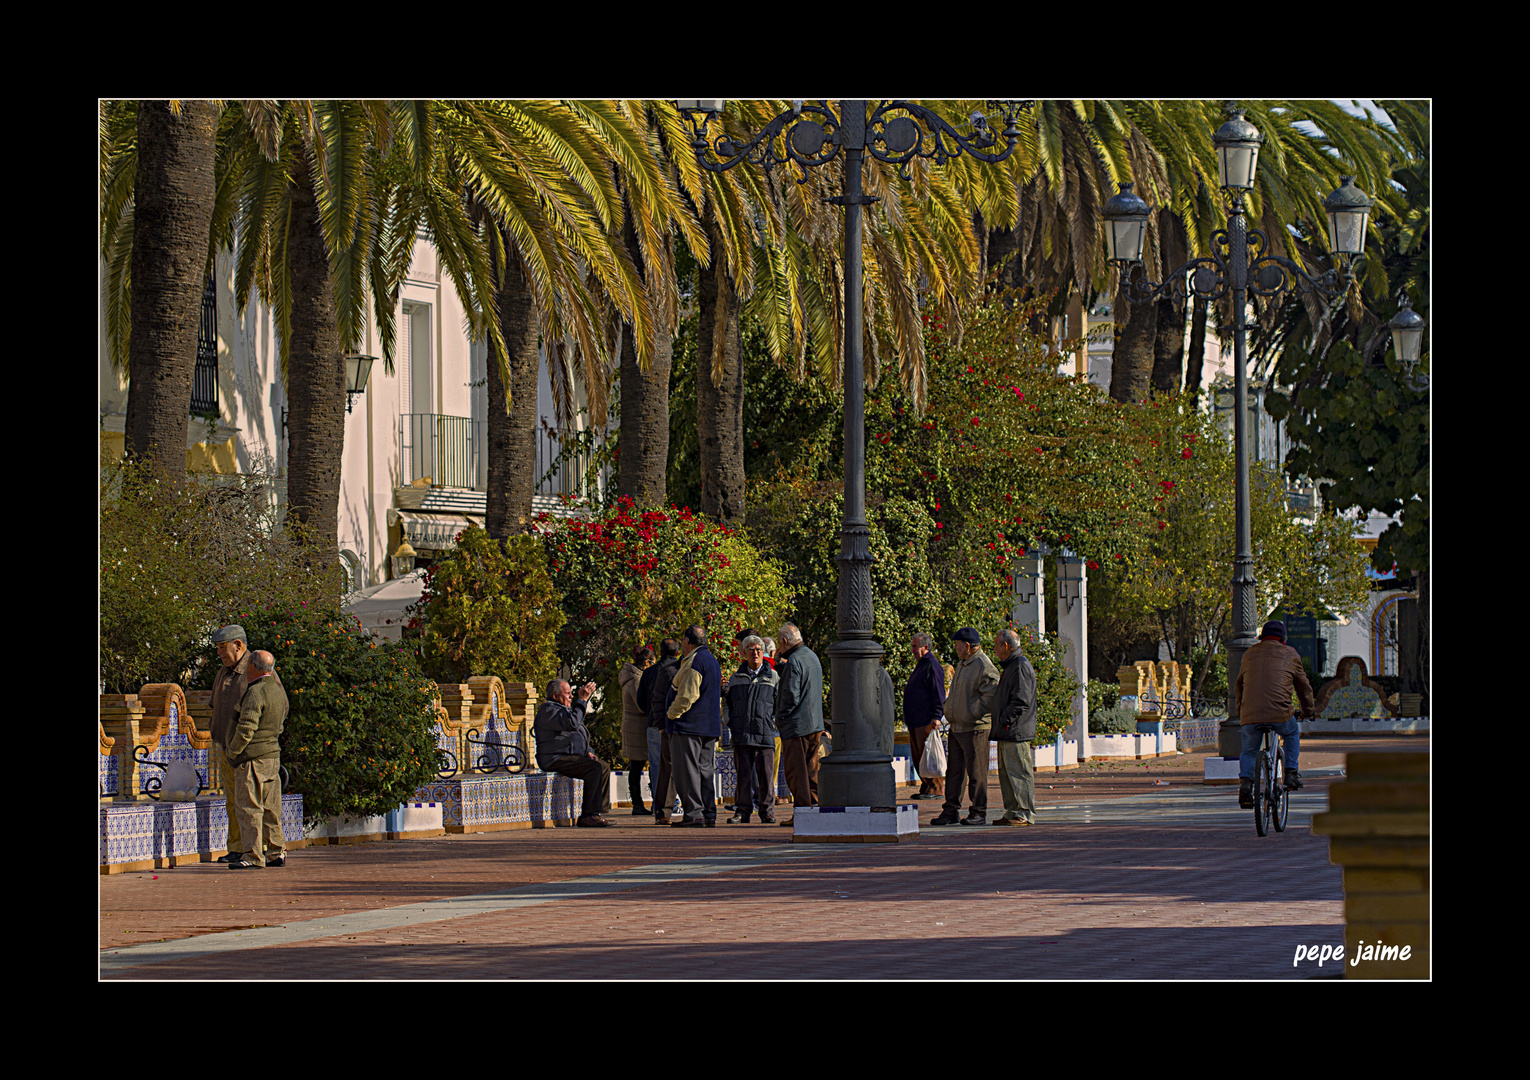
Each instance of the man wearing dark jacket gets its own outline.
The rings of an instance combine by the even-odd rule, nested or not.
[[[736,767],[735,813],[728,824],[748,824],[752,810],[757,810],[761,823],[775,824],[774,808],[775,746],[777,731],[773,718],[779,676],[765,661],[763,639],[751,634],[739,644],[743,662],[729,680],[725,702]]]
[[[717,808],[714,792],[716,742],[721,733],[721,667],[708,647],[706,630],[697,624],[685,630],[683,650],[685,654],[668,693],[667,723],[676,788],[681,798],[683,818],[674,827],[715,827]]]
[[[605,827],[611,824],[603,815],[610,810],[610,766],[591,752],[588,732],[583,722],[595,684],[588,683],[580,689],[577,704],[571,686],[566,680],[555,679],[547,687],[547,699],[539,709],[533,722],[538,768],[583,781],[583,801],[580,815],[576,822],[577,827]]]
[[[928,737],[938,737],[938,726],[942,719],[946,695],[943,670],[933,652],[933,641],[929,634],[920,633],[913,636],[911,646],[916,663],[905,690],[903,700],[903,719],[909,735],[913,765],[919,770]],[[913,797],[920,799],[944,798],[944,776],[926,776],[920,771],[920,792]]]
[[[681,644],[674,639],[665,639],[660,645],[660,661],[644,672],[637,691],[639,706],[645,710],[648,720],[649,771],[652,807],[656,824],[668,825],[670,811],[675,802],[671,755],[665,724],[669,689],[680,664]]]
[[[777,672],[781,679],[776,699],[776,725],[782,741],[782,765],[795,808],[817,805],[818,747],[824,731],[822,666],[816,654],[804,644],[799,627],[784,622],[777,635],[778,649]],[[792,824],[783,820],[783,826]]]
[[[995,635],[994,656],[1000,663],[1000,676],[994,698],[990,738],[997,745],[1000,785],[1006,812],[992,823],[999,826],[1026,826],[1035,824],[1033,743],[1036,725],[1036,677],[1032,666],[1021,650],[1019,636],[1007,628]]]

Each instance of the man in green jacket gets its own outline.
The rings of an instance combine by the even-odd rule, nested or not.
[[[250,850],[228,864],[232,870],[285,866],[285,847],[281,817],[280,755],[279,739],[288,711],[288,698],[274,675],[274,659],[268,651],[256,651],[249,653],[248,686],[240,700],[238,718],[227,742],[226,758],[234,773],[236,809],[242,841]]]
[[[998,669],[982,650],[978,633],[973,627],[963,627],[952,638],[958,661],[943,713],[950,724],[946,794],[941,813],[930,825],[986,825],[988,768],[990,755],[990,715],[999,679]],[[969,814],[964,820],[960,816],[964,777],[968,794]]]

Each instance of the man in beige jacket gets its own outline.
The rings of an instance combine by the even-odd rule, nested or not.
[[[965,626],[952,637],[958,661],[944,708],[944,714],[950,725],[946,793],[941,813],[930,825],[986,825],[988,774],[989,770],[991,711],[999,677],[998,670],[982,649],[977,631]],[[969,815],[965,818],[960,817],[964,776],[968,794]]]

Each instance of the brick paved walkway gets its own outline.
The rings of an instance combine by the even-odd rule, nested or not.
[[[671,831],[619,813],[611,830],[534,830],[295,851],[284,870],[238,873],[208,865],[101,878],[101,976],[114,979],[333,978],[727,979],[1304,978],[1319,974],[1312,965],[1291,966],[1295,947],[1342,940],[1342,877],[1306,824],[1332,777],[1313,776],[1286,833],[1259,839],[1231,789],[1200,786],[1199,757],[1038,776],[1042,825],[1032,829],[926,828],[918,842],[899,845],[791,845],[789,830],[757,825]],[[1303,746],[1304,775],[1324,767],[1326,746]],[[939,809],[921,802],[923,823]]]

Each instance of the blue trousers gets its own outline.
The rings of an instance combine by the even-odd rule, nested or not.
[[[1255,764],[1265,730],[1273,730],[1281,739],[1284,750],[1286,771],[1291,772],[1298,771],[1300,731],[1296,719],[1291,719],[1282,724],[1249,724],[1241,726],[1240,780],[1245,779],[1251,780],[1255,778]]]

